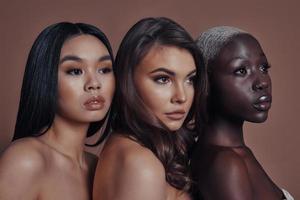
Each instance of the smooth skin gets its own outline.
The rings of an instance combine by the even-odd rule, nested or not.
[[[282,196],[281,190],[273,183],[257,160],[252,152],[245,144],[243,137],[243,125],[244,121],[259,123],[264,122],[267,118],[271,103],[271,80],[268,71],[270,66],[262,49],[256,39],[249,35],[238,35],[229,44],[222,49],[219,55],[213,63],[209,76],[209,80],[211,88],[210,101],[213,108],[211,118],[193,156],[192,163],[193,173],[198,181],[198,185],[196,189],[202,193],[204,199],[211,200],[279,200]]]
[[[53,123],[48,131],[43,136],[20,139],[12,143],[0,157],[0,199],[3,200],[71,200],[86,200],[91,199],[91,194],[94,172],[97,161],[96,157],[84,151],[85,141],[86,135],[90,122],[102,120],[108,111],[113,95],[115,84],[114,76],[112,70],[112,63],[108,51],[102,42],[94,36],[88,35],[80,35],[67,40],[64,44],[61,50],[60,61],[58,69],[58,110],[55,116]],[[87,101],[95,97],[101,97],[103,101],[97,103],[86,105]]]
[[[142,146],[133,140],[120,135],[117,133],[113,133],[107,142],[100,156],[96,171],[93,192],[93,199],[98,200],[162,200],[183,200],[190,199],[188,195],[176,189],[168,184],[165,177],[165,170],[162,164],[154,154],[149,149]],[[178,130],[182,125],[192,104],[194,95],[194,87],[193,82],[196,72],[196,68],[193,57],[188,51],[171,46],[155,45],[142,60],[136,68],[134,75],[134,82],[138,93],[149,110],[166,126],[173,131]]]

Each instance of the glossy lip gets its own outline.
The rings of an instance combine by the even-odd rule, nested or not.
[[[165,113],[168,118],[172,120],[179,121],[177,120],[182,120],[185,116],[186,112],[183,110],[176,110],[176,111]]]
[[[105,99],[101,96],[94,96],[90,98],[84,102],[84,106],[86,109],[91,111],[100,110],[104,107],[105,101]]]
[[[270,109],[272,101],[272,96],[270,95],[262,95],[262,97],[261,95],[253,105],[256,110],[261,111],[268,111]]]

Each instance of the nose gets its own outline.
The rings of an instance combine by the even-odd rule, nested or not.
[[[88,74],[90,75],[86,75],[88,76],[84,87],[85,91],[90,92],[98,90],[101,88],[101,84],[99,80],[98,79],[95,74]]]
[[[258,75],[256,79],[253,84],[253,90],[256,91],[264,90],[268,88],[270,84],[269,78],[268,75],[265,75],[261,74],[263,75]]]
[[[181,104],[185,102],[186,102],[187,98],[185,90],[183,85],[179,84],[177,84],[174,89],[174,92],[172,97],[171,100],[172,103],[176,103]]]

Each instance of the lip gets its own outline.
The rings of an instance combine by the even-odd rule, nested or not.
[[[264,95],[260,96],[254,104],[253,103],[254,108],[258,110],[259,111],[268,111],[270,109],[272,101],[272,96],[270,95]]]
[[[104,107],[105,103],[105,99],[101,96],[94,96],[88,99],[84,102],[84,106],[86,109],[91,111],[100,110]]]
[[[167,117],[168,118],[175,121],[182,120],[185,116],[186,112],[183,110],[176,110],[176,111],[165,113]]]

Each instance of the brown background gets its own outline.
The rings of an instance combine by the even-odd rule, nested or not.
[[[50,1],[42,0],[32,0],[20,1],[12,0],[6,1],[0,0],[0,59],[1,63],[0,84],[0,151],[8,145],[11,139],[15,122],[24,67],[30,47],[40,31],[50,24],[62,21],[83,22],[94,24],[99,27],[108,35],[115,51],[127,30],[139,19],[150,16],[167,16],[182,24],[195,37],[202,31],[210,27],[218,25],[227,25],[236,26],[250,32],[258,38],[272,66],[270,72],[272,77],[274,102],[268,121],[262,124],[247,124],[245,128],[246,141],[252,149],[266,171],[279,186],[288,189],[296,199],[300,198],[300,175],[299,171],[300,165],[300,149],[298,145],[300,141],[299,128],[299,78],[299,72],[298,61],[300,57],[300,44],[299,40],[300,32],[300,2],[296,0],[292,1],[280,1],[268,0],[264,1],[254,0],[242,1],[232,0],[219,2],[214,0],[204,1],[184,1],[166,0],[162,1],[146,0],[94,1],[90,0],[82,1],[54,0]]]

